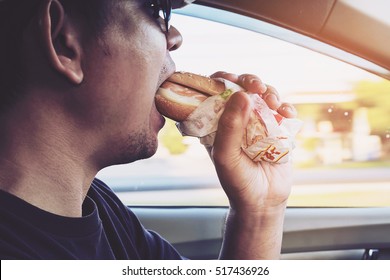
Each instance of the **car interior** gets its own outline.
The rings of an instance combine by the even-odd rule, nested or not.
[[[349,84],[342,88],[323,87],[325,91],[293,89],[285,98],[297,107],[299,115],[308,124],[297,138],[295,175],[293,190],[286,213],[281,258],[291,260],[324,259],[345,260],[378,259],[390,259],[390,118],[388,112],[390,105],[390,18],[388,14],[390,3],[384,0],[365,1],[361,0],[200,0],[182,9],[176,10],[171,23],[180,30],[180,20],[197,19],[207,27],[216,24],[248,32],[249,36],[264,36],[258,48],[259,61],[264,67],[259,76],[273,69],[267,62],[271,55],[262,54],[262,47],[266,48],[268,37],[297,48],[323,56],[348,66],[350,70],[342,70],[343,75],[356,70],[373,80],[369,82],[361,78],[354,88]],[[145,160],[140,163],[104,169],[98,176],[115,190],[122,199],[137,215],[146,228],[157,232],[173,244],[182,255],[190,259],[217,259],[220,249],[228,206],[215,175],[204,175],[203,169],[214,172],[207,155],[190,148],[201,146],[196,139],[183,139],[178,135],[168,139],[170,145],[175,137],[187,147],[188,156],[185,161],[174,155],[169,155],[164,151],[157,155],[156,159]],[[175,60],[179,69],[195,71],[210,71],[224,65],[211,66],[214,56],[231,57],[232,70],[251,71],[245,61],[240,64],[242,54],[235,46],[231,52],[224,49],[226,45],[238,41],[242,44],[255,44],[242,37],[233,36],[231,31],[217,31],[227,37],[214,49],[206,44],[214,37],[199,25],[190,23],[187,32],[183,29],[183,51],[179,50]],[[316,79],[322,75],[327,85],[339,78],[340,74],[327,70],[325,62],[299,62],[298,58],[288,67],[283,55],[273,57],[279,63],[275,71],[291,76],[302,67],[306,71],[300,75],[301,83],[291,77],[291,84],[296,86],[320,84]],[[185,44],[192,45],[191,37],[199,33],[200,43],[195,48],[185,51]],[[290,92],[285,79],[275,73],[275,80],[285,92]],[[281,54],[294,58],[294,52],[282,50]],[[210,55],[198,55],[204,45]],[[357,97],[359,90],[364,91],[364,98]],[[189,64],[181,63],[181,57],[189,60]],[[372,99],[374,95],[381,100],[376,103]],[[159,163],[170,169],[161,169]],[[310,82],[312,74],[317,77]],[[326,78],[327,73],[335,76]],[[188,168],[195,172],[190,174]]]

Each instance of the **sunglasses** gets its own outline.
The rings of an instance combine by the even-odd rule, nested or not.
[[[153,10],[153,15],[157,20],[160,16],[160,11],[161,11],[163,19],[164,19],[165,33],[168,33],[170,27],[170,23],[169,23],[171,16],[172,9],[172,5],[171,0],[151,0],[150,5]]]

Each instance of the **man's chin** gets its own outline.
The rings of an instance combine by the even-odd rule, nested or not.
[[[134,153],[130,151],[129,155],[132,160],[132,162],[138,160],[147,159],[153,156],[157,151],[158,146],[158,142],[157,135],[153,137],[145,137],[146,140],[139,144],[137,149],[133,149]]]
[[[125,147],[116,159],[113,158],[110,164],[111,165],[126,164],[134,162],[138,160],[147,159],[153,156],[157,152],[158,144],[157,135],[153,136],[148,135],[147,136],[145,132],[138,136],[138,139],[134,139],[134,138],[130,136],[128,142],[124,147]]]

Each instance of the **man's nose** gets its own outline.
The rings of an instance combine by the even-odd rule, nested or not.
[[[167,48],[169,51],[173,51],[177,49],[181,46],[183,39],[181,33],[173,26],[171,26],[167,35]]]

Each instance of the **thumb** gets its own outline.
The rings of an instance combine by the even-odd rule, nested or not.
[[[242,154],[241,144],[249,118],[251,109],[251,103],[247,94],[243,92],[238,92],[233,94],[227,103],[224,111],[219,120],[213,151],[213,158],[216,163],[220,163],[224,165],[236,162],[239,160]]]

